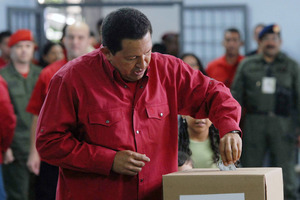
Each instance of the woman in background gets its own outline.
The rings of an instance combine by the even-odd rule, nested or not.
[[[189,116],[180,116],[179,121],[179,151],[185,152],[189,156],[190,156],[193,162],[193,166],[196,168],[212,168],[217,167],[216,163],[218,162],[220,156],[219,151],[219,135],[218,131],[211,122],[208,118],[204,119],[196,119]],[[205,76],[206,73],[202,64],[199,58],[195,55],[190,53],[186,53],[181,56],[181,59],[188,64],[195,70],[200,70]]]
[[[40,58],[39,65],[43,67],[43,68],[56,61],[63,59],[64,57],[63,49],[61,45],[57,43],[54,43],[50,41],[47,43],[46,43],[43,49],[42,54]]]

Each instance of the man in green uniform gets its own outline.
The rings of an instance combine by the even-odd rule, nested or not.
[[[294,170],[295,162],[296,138],[296,130],[293,121],[294,111],[297,111],[299,118],[300,102],[300,77],[298,64],[280,51],[281,42],[279,26],[274,24],[265,27],[259,35],[259,40],[262,50],[262,54],[252,56],[247,58],[240,64],[232,86],[232,94],[244,109],[244,113],[243,130],[244,134],[243,143],[243,154],[241,159],[243,167],[258,167],[262,166],[267,151],[270,152],[270,166],[282,167],[283,171],[285,200],[297,200],[297,177]],[[300,126],[300,118],[296,123]]]
[[[29,192],[30,173],[26,165],[30,148],[30,132],[32,117],[32,115],[25,111],[33,89],[40,73],[41,69],[31,63],[33,57],[34,47],[33,37],[31,31],[24,29],[22,29],[17,31],[11,36],[8,44],[11,48],[10,57],[11,57],[11,61],[9,65],[1,70],[0,73],[7,83],[9,92],[17,119],[17,123],[11,148],[5,153],[4,160],[7,165],[3,165],[3,173],[4,183],[7,194],[8,200],[27,200]]]

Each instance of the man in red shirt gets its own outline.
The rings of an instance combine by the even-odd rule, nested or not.
[[[3,158],[2,156],[6,151],[10,145],[12,141],[14,133],[14,131],[16,123],[16,118],[14,113],[13,106],[11,103],[8,91],[7,85],[4,79],[0,76],[0,114],[0,166],[0,199],[6,199],[6,196],[3,183],[2,172],[2,168]],[[4,160],[4,163],[6,163],[6,160]]]
[[[67,51],[67,58],[56,62],[50,65],[43,69],[36,84],[27,107],[26,111],[34,115],[32,124],[31,133],[31,148],[29,157],[27,163],[27,165],[30,171],[39,176],[38,180],[37,189],[36,200],[40,199],[44,200],[49,199],[55,199],[55,194],[57,182],[58,172],[58,167],[50,165],[45,162],[40,163],[40,158],[37,151],[35,147],[35,143],[36,135],[35,133],[38,116],[41,108],[45,99],[50,81],[54,74],[64,65],[69,61],[75,58],[85,54],[88,52],[89,40],[89,28],[87,24],[80,22],[74,24],[67,27],[65,37],[63,41],[65,47]]]
[[[156,53],[151,53],[152,43],[151,36],[152,30],[150,22],[144,14],[137,10],[130,8],[123,8],[109,14],[104,20],[102,29],[103,47],[69,62],[56,73],[51,81],[48,93],[40,113],[37,129],[37,138],[36,145],[41,158],[50,163],[60,167],[56,200],[107,199],[130,200],[162,199],[162,175],[177,171],[178,131],[177,114],[190,115],[196,118],[210,118],[221,133],[220,150],[222,158],[226,165],[237,161],[241,154],[241,143],[239,123],[241,108],[231,95],[229,89],[219,82],[210,79],[173,56]]]
[[[10,60],[10,47],[8,46],[10,35],[11,37],[11,32],[7,31],[5,31],[0,33],[0,50],[1,54],[0,59],[0,69],[6,66]]]
[[[239,54],[239,48],[244,44],[241,40],[240,34],[238,30],[234,28],[230,28],[226,30],[225,29],[224,36],[223,45],[225,49],[225,55],[209,63],[206,70],[207,73],[210,77],[222,82],[228,87],[230,88],[231,85],[238,66],[238,65],[243,58],[244,57]]]

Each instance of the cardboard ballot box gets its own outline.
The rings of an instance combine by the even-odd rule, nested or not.
[[[163,190],[164,200],[283,200],[283,189],[282,168],[239,168],[235,171],[221,171],[218,169],[195,169],[172,173],[163,176]]]

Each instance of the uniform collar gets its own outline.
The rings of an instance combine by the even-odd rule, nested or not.
[[[23,78],[24,78],[16,69],[14,65],[13,66],[13,62],[10,62],[8,65],[8,69],[16,76]],[[31,76],[32,72],[32,68],[33,64],[31,63],[30,62],[29,70],[27,78]]]
[[[284,53],[280,52],[279,52],[275,58],[273,62],[280,61],[284,61],[286,57],[286,55]],[[259,58],[265,62],[263,54],[261,54],[263,53],[259,54]]]

